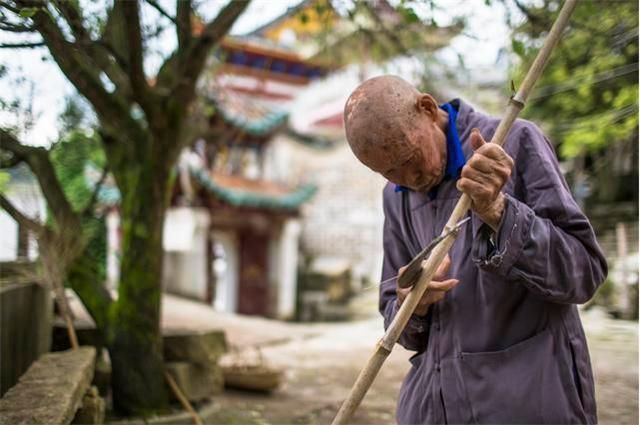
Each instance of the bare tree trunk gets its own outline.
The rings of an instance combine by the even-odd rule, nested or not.
[[[137,168],[125,170],[126,175],[132,180],[126,188],[136,188],[130,193],[123,191],[121,204],[123,235],[121,274],[118,290],[118,299],[110,313],[111,325],[108,345],[111,357],[114,406],[119,412],[143,414],[166,405],[166,394],[164,382],[161,333],[160,328],[161,282],[163,255],[162,241],[163,225],[168,200],[169,176],[169,165],[155,158],[150,158],[145,162],[140,162]]]
[[[29,249],[29,234],[27,229],[25,226],[18,224],[18,229],[17,258],[22,259],[28,259]]]

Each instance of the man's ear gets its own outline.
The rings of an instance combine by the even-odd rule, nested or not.
[[[438,116],[438,105],[435,99],[431,95],[424,93],[422,93],[417,96],[416,107],[419,112],[426,113],[430,117],[433,122],[437,122]]]

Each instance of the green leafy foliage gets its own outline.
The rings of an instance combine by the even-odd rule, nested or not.
[[[402,5],[398,6],[397,10],[403,19],[404,23],[409,24],[417,23],[420,22],[420,19],[416,13],[413,8]]]
[[[522,57],[525,56],[526,51],[525,48],[524,43],[514,38],[512,41],[512,50],[518,55]]]
[[[8,172],[0,170],[0,193],[5,193],[8,188],[8,184],[10,180],[10,176]]]
[[[638,3],[630,1],[608,2],[605,8],[600,2],[584,1],[579,3],[572,17],[569,29],[554,52],[544,73],[530,97],[523,116],[541,120],[548,124],[547,132],[560,147],[559,152],[565,159],[600,150],[613,144],[637,140],[638,134]],[[528,6],[524,9],[526,16],[525,22],[516,27],[511,49],[522,59],[521,64],[515,71],[516,86],[531,63],[560,8],[560,2],[555,0],[545,0],[541,6]]]
[[[28,18],[32,17],[38,12],[39,8],[35,7],[24,7],[26,8],[22,8],[19,12],[19,16],[24,18]]]
[[[92,197],[93,191],[88,182],[87,169],[92,166],[98,173],[105,163],[105,159],[98,137],[93,133],[78,129],[69,131],[51,150],[51,160],[63,190],[73,209],[79,212],[84,210]],[[103,281],[106,275],[106,227],[104,218],[94,214],[89,214],[82,222],[82,231],[88,240],[86,256],[93,258],[98,265],[96,269],[97,276],[92,277]]]
[[[92,134],[88,134],[80,130],[76,130],[69,133],[60,140],[51,151],[51,158],[58,176],[63,187],[63,189],[73,208],[78,211],[83,209],[91,197],[92,191],[87,182],[86,170],[89,165],[96,167],[101,167],[104,163],[104,156],[96,136]]]

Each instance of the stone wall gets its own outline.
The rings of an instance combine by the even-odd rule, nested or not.
[[[296,143],[282,136],[274,141],[274,151],[286,158],[281,161],[291,164],[283,171],[282,179],[299,184],[310,183],[317,184],[318,190],[310,202],[304,205],[302,212],[302,226],[301,245],[304,251],[314,257],[331,257],[346,260],[351,264],[352,274],[356,280],[364,278],[377,283],[381,271],[382,259],[382,232],[383,222],[382,193],[386,180],[363,165],[354,156],[345,141],[341,142],[334,148],[327,150],[319,150]]]

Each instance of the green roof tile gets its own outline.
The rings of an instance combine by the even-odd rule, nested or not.
[[[313,185],[304,185],[296,189],[294,192],[281,196],[270,195],[253,191],[226,188],[216,183],[202,170],[191,169],[191,173],[202,186],[222,200],[234,206],[249,206],[265,208],[282,209],[296,209],[311,198],[315,194],[317,187]]]

